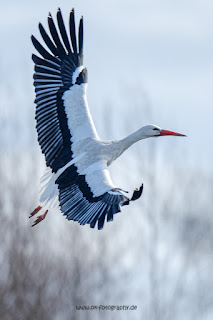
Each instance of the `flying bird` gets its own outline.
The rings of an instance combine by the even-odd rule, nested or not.
[[[99,138],[91,116],[87,101],[87,70],[83,63],[83,17],[81,17],[77,36],[75,26],[74,9],[71,10],[69,20],[69,36],[66,30],[60,8],[57,12],[57,28],[50,13],[48,17],[49,35],[45,30],[41,23],[39,23],[39,30],[46,48],[32,35],[32,43],[40,55],[32,55],[35,71],[33,76],[36,96],[35,102],[36,106],[36,125],[39,143],[46,160],[46,169],[41,179],[39,194],[41,204],[30,214],[30,218],[42,209],[44,213],[39,216],[32,226],[34,226],[46,217],[48,210],[59,207],[68,220],[78,221],[81,225],[90,224],[91,229],[97,225],[99,230],[103,228],[105,220],[112,221],[115,214],[121,211],[121,207],[139,198],[142,194],[143,186],[134,190],[132,197],[127,196],[127,192],[114,185],[109,174],[108,166],[133,144],[142,139],[167,135],[180,136],[184,135],[170,131],[164,130],[154,125],[146,125],[122,140],[104,141]]]

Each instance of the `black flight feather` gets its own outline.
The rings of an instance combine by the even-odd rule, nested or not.
[[[63,41],[68,52],[69,53],[71,53],[71,49],[67,34],[63,20],[62,14],[60,8],[58,8],[57,15],[57,19],[59,28]]]
[[[76,55],[77,53],[77,45],[76,38],[75,25],[74,10],[73,8],[70,13],[70,21],[69,19],[70,33],[71,40],[73,51]]]
[[[60,57],[61,56],[65,56],[66,54],[66,52],[59,38],[57,30],[54,23],[51,15],[49,13],[48,19],[48,23],[50,31],[50,32],[59,52]]]
[[[32,54],[32,59],[35,64],[40,66],[44,66],[57,69],[58,70],[60,69],[60,65],[58,60],[57,59],[55,63],[55,60],[54,62],[42,59],[36,55],[34,54]]]
[[[38,41],[32,34],[31,39],[32,41],[34,46],[36,49],[44,58],[52,61],[58,63],[58,62],[57,58],[53,57]]]
[[[140,190],[136,189],[135,188],[132,198],[129,200],[133,201],[139,199],[142,194],[143,190],[143,183],[140,188],[138,189]]]
[[[47,46],[55,56],[59,56],[59,53],[57,49],[48,35],[43,27],[41,23],[39,23],[39,29],[42,37]]]
[[[79,32],[78,36],[79,46],[79,55],[81,56],[83,53],[83,17],[81,17],[79,24]]]

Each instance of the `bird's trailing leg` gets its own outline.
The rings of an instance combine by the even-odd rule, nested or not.
[[[48,210],[46,210],[45,213],[37,217],[37,218],[34,222],[31,227],[35,226],[36,225],[43,220],[44,220],[47,214]]]
[[[29,218],[30,218],[39,212],[42,208],[40,205],[30,214]]]

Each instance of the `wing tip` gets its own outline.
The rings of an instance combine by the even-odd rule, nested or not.
[[[138,190],[137,188],[136,188],[133,193],[132,198],[131,197],[130,201],[134,201],[140,198],[142,194],[143,190],[143,183]]]

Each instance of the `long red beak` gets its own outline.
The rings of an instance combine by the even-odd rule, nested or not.
[[[179,136],[186,136],[186,135],[174,132],[166,130],[161,130],[160,132],[160,136],[168,135]]]

